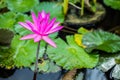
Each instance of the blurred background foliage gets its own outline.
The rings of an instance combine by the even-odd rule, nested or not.
[[[104,72],[109,70],[110,69],[114,66],[115,66],[112,73],[112,77],[119,79],[120,79],[118,70],[118,68],[120,72],[120,65],[119,67],[120,61],[120,57],[119,59],[120,51],[120,36],[114,33],[100,29],[87,29],[80,26],[79,25],[80,28],[75,30],[74,34],[68,35],[70,31],[69,30],[70,27],[66,28],[66,24],[64,28],[61,32],[65,30],[65,29],[68,29],[66,34],[64,35],[63,34],[59,32],[51,35],[50,36],[56,43],[58,47],[55,49],[50,46],[49,46],[43,41],[42,40],[40,54],[38,59],[43,61],[41,62],[43,63],[39,62],[39,72],[46,72],[44,73],[51,72],[56,72],[61,70],[62,69],[70,70],[75,69],[89,68],[93,68],[96,67],[100,69]],[[23,21],[21,22],[28,20],[32,21],[30,13],[32,11],[36,13],[36,16],[39,11],[40,11],[44,10],[45,12],[50,13],[51,17],[50,18],[56,17],[59,22],[64,26],[64,22],[68,13],[68,9],[71,2],[73,6],[78,6],[77,3],[82,3],[83,0],[59,0],[53,1],[45,0],[47,1],[31,0],[0,0],[0,67],[4,67],[8,69],[15,68],[15,67],[19,68],[26,67],[32,68],[30,69],[33,70],[35,58],[36,44],[32,40],[24,41],[19,40],[21,36],[31,33],[29,31],[23,28],[17,23],[21,21]],[[120,1],[116,0],[103,0],[104,4],[104,5],[109,6],[114,9],[116,10],[120,10]],[[110,66],[112,67],[107,67],[110,63],[114,63]],[[65,37],[64,39],[60,37],[61,35]],[[82,5],[79,5],[79,8],[82,8]],[[47,56],[47,60],[45,59],[45,55]],[[108,61],[112,59],[113,59],[112,62]],[[105,69],[102,65],[106,66]],[[96,6],[91,6],[94,7]],[[5,37],[8,36],[10,37]]]

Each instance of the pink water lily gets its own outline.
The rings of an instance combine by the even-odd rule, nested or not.
[[[56,18],[52,18],[54,19],[50,20],[50,14],[49,13],[45,13],[45,11],[41,11],[43,12],[38,12],[38,16],[37,18],[34,12],[31,12],[33,22],[27,21],[25,23],[23,22],[19,22],[20,25],[29,30],[33,33],[28,35],[27,35],[21,38],[21,40],[32,39],[33,37],[35,43],[36,42],[40,42],[38,41],[43,40],[49,44],[54,47],[56,47],[56,44],[50,39],[48,35],[58,31],[59,30],[63,28],[64,27],[59,25],[60,23],[61,22],[56,22]]]

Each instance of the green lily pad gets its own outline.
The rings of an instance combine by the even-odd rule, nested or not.
[[[120,37],[116,35],[105,31],[100,30],[96,30],[92,32],[89,32],[84,35],[82,40],[84,45],[87,46],[87,50],[89,51],[93,51],[91,50],[96,49],[104,51],[110,53],[114,53],[120,51]]]
[[[98,55],[94,54],[89,54],[85,52],[83,48],[79,47],[75,42],[73,36],[67,36],[67,40],[68,44],[63,41],[63,40],[59,38],[55,40],[56,44],[57,44],[57,48],[53,48],[50,46],[48,46],[47,53],[50,59],[56,62],[56,64],[61,66],[66,69],[82,68],[93,68],[95,65],[96,67],[96,65],[98,61]]]
[[[26,12],[30,11],[33,7],[39,4],[39,0],[6,0],[7,6],[8,4],[8,9],[12,10],[10,11],[19,12]]]
[[[15,32],[22,36],[24,36],[28,34],[31,34],[32,32],[22,27],[21,25],[17,24],[15,26]]]
[[[6,5],[5,0],[0,0],[0,9],[6,7]]]
[[[11,46],[12,47],[4,52],[1,52],[1,58],[0,59],[7,60],[9,60],[5,62],[7,63],[3,63],[2,61],[2,66],[3,64],[6,68],[9,64],[10,66],[8,67],[12,67],[11,68],[16,66],[16,67],[20,68],[21,67],[28,67],[33,63],[35,62],[36,55],[37,43],[34,43],[33,40],[25,41],[20,40],[20,36],[15,36],[12,41]],[[41,54],[40,53],[39,58],[42,57],[45,49],[45,44],[42,40],[41,42],[40,48],[41,47],[39,54],[40,52]],[[7,58],[3,56],[9,56]],[[6,55],[3,54],[7,53],[6,54]],[[11,63],[12,61],[12,65]]]
[[[34,7],[33,10],[36,14],[37,13],[40,11],[44,10],[46,12],[50,12],[50,17],[52,18],[56,17],[57,21],[62,22],[64,21],[64,16],[62,8],[62,4],[54,2],[41,2],[38,6]]]
[[[118,10],[120,10],[120,0],[103,0],[104,4],[111,7],[112,8]]]
[[[27,20],[31,20],[30,21],[32,20],[31,17],[28,16],[28,15],[21,13],[17,13],[16,16],[16,22],[18,25],[18,22],[23,22]]]
[[[21,37],[15,37],[12,42],[12,45],[10,45],[14,48],[16,48],[15,53],[13,57],[15,61],[15,66],[20,67],[18,66],[22,66],[27,67],[31,65],[31,63],[35,62],[36,54],[37,47],[37,43],[34,43],[33,40],[30,40],[26,42],[25,41],[21,41],[20,38]],[[41,41],[41,46],[40,44],[41,49],[40,49],[39,53],[41,53],[39,56],[39,57],[43,56],[41,54],[43,54],[45,49],[45,43]]]
[[[8,13],[1,14],[0,17],[0,28],[9,29],[13,31],[15,21],[17,21],[15,19],[16,13],[12,12],[6,12]]]

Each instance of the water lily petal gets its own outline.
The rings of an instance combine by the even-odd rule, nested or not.
[[[42,19],[43,18],[45,18],[46,14],[44,10],[41,12]]]
[[[41,27],[40,32],[42,34],[43,34],[47,24],[44,20],[43,24],[42,22],[40,26]]]
[[[27,20],[26,23],[26,24],[30,26],[31,30],[38,30],[35,25],[31,22]]]
[[[21,22],[19,22],[20,25],[29,30],[32,31],[30,26],[25,23]]]
[[[50,13],[47,13],[46,16],[46,17],[47,22],[50,18]]]
[[[43,18],[42,17],[41,12],[38,12],[38,22],[40,23],[41,22]]]
[[[50,13],[47,13],[45,11],[39,12],[38,13],[38,17],[36,16],[34,12],[31,12],[33,22],[27,21],[25,22],[27,23],[20,22],[18,23],[27,29],[33,32],[33,34],[30,34],[21,38],[21,40],[28,39],[29,39],[33,38],[34,40],[34,42],[38,42],[42,39],[52,46],[55,47],[56,47],[56,44],[47,36],[50,34],[56,32],[61,29],[63,28],[63,26],[59,26],[60,22],[56,22],[56,18],[52,18],[54,19],[50,20]]]
[[[35,27],[38,25],[38,20],[34,12],[31,12],[33,23],[34,21]]]
[[[44,32],[48,32],[53,26],[56,20],[56,18],[53,18],[50,22],[49,24],[46,28]]]
[[[41,29],[41,25],[40,25],[43,19],[41,15],[41,12],[38,12],[38,31],[42,30]]]
[[[38,42],[42,39],[40,35],[38,35],[34,38],[34,42]]]
[[[55,43],[47,36],[43,36],[42,39],[52,46],[56,48],[57,47]]]
[[[21,38],[20,40],[32,39],[33,38],[37,36],[36,34],[31,34],[27,35]]]
[[[60,22],[56,22],[51,29],[53,29],[59,26]]]
[[[47,32],[46,34],[50,34],[58,31],[63,28],[63,26],[59,26]]]

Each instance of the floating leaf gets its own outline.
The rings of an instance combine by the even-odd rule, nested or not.
[[[31,1],[27,0],[6,0],[7,6],[8,4],[8,9],[12,10],[10,11],[21,12],[25,12],[29,11],[35,6],[38,4],[39,4],[39,0],[29,0]]]
[[[1,14],[0,17],[0,28],[8,29],[13,30],[14,25],[15,21],[15,16],[17,15],[13,12],[6,12],[8,13]]]
[[[54,39],[58,36],[58,32],[51,34],[48,36],[53,39]]]
[[[97,64],[98,60],[98,55],[92,54],[87,54],[84,50],[84,49],[78,46],[75,42],[73,36],[67,36],[67,40],[68,44],[66,44],[63,40],[59,38],[55,40],[56,44],[57,44],[57,48],[53,48],[50,46],[48,46],[47,53],[50,59],[55,61],[56,63],[57,64],[61,66],[66,69],[82,68],[92,68]]]
[[[82,27],[81,26],[78,30],[78,33],[83,34],[88,33],[86,32],[90,32],[88,30]]]
[[[31,33],[32,32],[22,27],[21,25],[17,24],[15,26],[15,32],[21,35],[21,36],[26,35]]]
[[[120,10],[120,0],[103,0],[106,5],[109,6],[114,9]]]
[[[14,60],[14,65],[18,67],[23,67],[21,66],[27,67],[31,65],[31,62],[32,64],[35,60],[36,56],[37,43],[34,43],[33,40],[25,41],[21,41],[19,36],[15,36],[12,42],[11,47],[15,50],[13,58]],[[42,40],[41,42],[41,46],[40,44],[41,49],[39,53],[42,53],[38,56],[41,57],[44,52],[45,48],[45,44]]]
[[[38,13],[38,12],[43,10],[47,12],[50,12],[51,16],[50,15],[51,18],[56,17],[57,21],[62,22],[64,21],[64,16],[62,8],[62,4],[53,2],[42,2],[32,10],[37,13]]]
[[[16,23],[19,24],[17,23],[21,21],[22,22],[23,22],[27,20],[31,20],[29,21],[33,20],[27,15],[22,13],[17,13],[16,16]]]
[[[95,31],[87,33],[83,36],[83,40],[82,40],[84,45],[87,46],[87,50],[91,50],[90,51],[94,49],[96,49],[104,51],[111,53],[113,53],[119,51],[120,51],[120,37],[114,34],[100,30],[95,30]]]
[[[20,25],[19,26],[18,22],[23,22],[27,20],[30,20],[31,22],[31,18],[27,15],[20,13],[19,12],[16,16],[16,21],[17,25],[16,23],[14,30],[15,28],[16,33],[20,34],[21,36],[26,35],[31,33],[32,32],[24,28]]]

